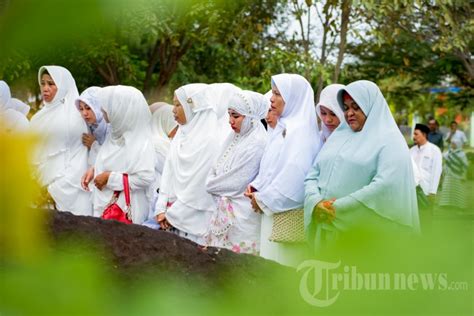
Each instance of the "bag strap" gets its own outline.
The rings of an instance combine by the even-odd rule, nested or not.
[[[123,177],[123,184],[125,197],[126,207],[126,217],[132,222],[133,222],[132,218],[132,214],[130,200],[130,191],[128,178],[128,174],[124,172]]]
[[[123,183],[125,198],[125,200],[127,208],[130,208],[130,192],[128,179],[128,175],[129,174],[125,173],[123,175]]]

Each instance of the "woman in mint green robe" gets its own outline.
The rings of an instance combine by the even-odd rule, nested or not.
[[[345,114],[345,121],[333,133],[321,150],[305,180],[305,229],[309,240],[317,249],[324,245],[326,240],[335,238],[342,232],[367,228],[385,231],[392,228],[407,228],[415,231],[419,231],[419,221],[413,170],[408,147],[393,118],[381,91],[375,83],[363,80],[351,83],[338,93],[338,102]]]

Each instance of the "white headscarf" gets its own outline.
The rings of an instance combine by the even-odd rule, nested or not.
[[[98,155],[96,163],[96,173],[98,174],[104,171],[114,171],[120,173],[133,173],[143,170],[154,169],[154,151],[151,139],[151,115],[146,101],[142,93],[137,89],[133,87],[120,85],[102,88],[98,95],[103,109],[107,114],[109,120],[110,136],[107,137]]]
[[[275,211],[284,211],[294,208],[288,204],[278,206],[273,202],[272,191],[276,191],[280,194],[302,206],[304,199],[304,179],[314,160],[320,148],[320,138],[316,122],[316,116],[314,108],[314,93],[308,81],[300,75],[294,74],[281,74],[272,77],[272,82],[279,90],[285,102],[283,112],[274,131],[271,135],[261,162],[259,174],[251,185],[259,191],[259,198],[271,209]]]
[[[45,141],[40,147],[35,156],[34,161],[38,168],[40,181],[43,185],[48,185],[58,178],[64,177],[67,173],[72,185],[81,190],[80,180],[87,168],[87,148],[83,145],[81,140],[82,134],[87,132],[87,126],[79,113],[74,106],[74,101],[78,97],[78,93],[74,79],[71,74],[66,68],[59,66],[44,66],[39,69],[38,76],[38,81],[41,85],[41,76],[45,70],[49,73],[54,82],[57,87],[57,92],[52,101],[50,102],[43,101],[44,107],[32,117],[30,124],[31,130],[45,137]]]
[[[267,103],[265,97],[259,93],[244,90],[236,93],[229,102],[229,108],[245,116],[242,122],[241,128],[239,133],[232,133],[228,138],[224,144],[222,152],[217,162],[207,180],[207,191],[213,194],[228,197],[235,197],[242,196],[248,183],[246,183],[242,186],[236,179],[247,176],[250,183],[258,172],[258,161],[254,170],[249,170],[249,162],[254,162],[255,157],[261,157],[267,138],[267,134],[260,120],[264,118],[267,110]]]
[[[229,84],[215,84],[211,85],[201,84],[190,84],[181,87],[174,92],[183,107],[186,118],[186,123],[180,126],[172,142],[163,172],[160,191],[169,196],[176,196],[178,200],[187,206],[195,210],[212,211],[215,207],[213,199],[206,191],[205,182],[208,172],[215,162],[221,149],[221,139],[220,120],[226,113],[228,102],[237,88]],[[174,216],[168,212],[168,216]]]
[[[101,110],[101,105],[99,99],[99,94],[102,88],[93,86],[86,89],[81,94],[75,101],[76,108],[79,110],[79,106],[81,101],[88,105],[94,113],[96,118],[96,123],[89,125],[90,130],[100,145],[104,143],[106,137],[108,125],[103,118]]]
[[[150,110],[152,113],[152,123],[151,127],[154,147],[156,152],[166,158],[168,154],[171,141],[168,136],[171,131],[178,125],[174,118],[173,112],[173,106],[169,104],[162,102],[158,102],[150,105]]]
[[[321,194],[323,198],[340,198],[349,196],[356,200],[383,217],[400,224],[418,229],[419,225],[413,168],[409,150],[405,140],[398,128],[381,91],[375,83],[361,79],[348,85],[338,93],[338,101],[342,109],[343,103],[343,91],[347,92],[362,110],[367,117],[362,130],[354,133],[347,124],[333,132],[327,143],[323,148],[317,158],[315,164],[319,165]],[[307,211],[305,220],[307,224],[311,221],[311,212]]]
[[[229,109],[235,110],[238,113],[245,116],[242,122],[239,135],[243,136],[247,133],[253,128],[259,126],[263,126],[260,121],[262,119],[265,117],[267,110],[267,103],[265,98],[262,94],[255,92],[246,90],[238,92],[233,96],[229,102]]]
[[[332,84],[327,86],[321,91],[320,98],[319,102],[316,107],[316,112],[320,119],[322,124],[321,133],[322,142],[325,142],[331,134],[331,132],[326,126],[322,120],[321,113],[321,105],[329,109],[336,115],[340,122],[340,124],[344,124],[345,120],[343,111],[339,105],[337,100],[338,92],[346,86],[339,84]]]

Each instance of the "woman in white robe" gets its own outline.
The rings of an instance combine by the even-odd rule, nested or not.
[[[87,132],[87,127],[76,108],[73,101],[79,96],[74,79],[68,70],[60,66],[44,66],[39,69],[38,78],[43,99],[43,107],[31,119],[30,126],[32,131],[43,137],[43,141],[37,148],[33,161],[37,169],[40,184],[46,188],[54,201],[57,209],[61,211],[68,211],[76,215],[92,215],[92,207],[90,199],[90,193],[81,188],[81,177],[87,169],[87,148],[82,144],[81,139],[82,134]]]
[[[322,90],[320,95],[320,99],[316,107],[316,112],[318,116],[321,121],[321,129],[320,133],[321,137],[321,142],[324,144],[331,134],[344,120],[344,114],[338,103],[337,98],[338,92],[346,86],[339,84],[332,84],[327,86]]]
[[[7,132],[23,132],[28,130],[29,126],[29,122],[26,116],[29,111],[30,107],[19,100],[11,97],[11,92],[9,87],[5,81],[0,81],[0,120],[1,124],[0,130]]]
[[[157,159],[155,167],[155,182],[153,186],[155,190],[159,189],[164,166],[169,150],[171,141],[177,131],[178,123],[175,121],[173,113],[173,106],[163,102],[156,102],[149,107],[152,114],[152,124],[151,126],[153,143]]]
[[[173,110],[173,106],[164,102],[157,102],[149,106],[149,108],[152,114],[152,122],[151,126],[152,134],[152,138],[156,156],[155,173],[155,180],[152,186],[153,190],[153,197],[151,201],[150,208],[147,220],[142,224],[153,229],[159,229],[160,225],[156,222],[154,214],[155,212],[155,206],[158,196],[159,189],[164,166],[169,150],[171,141],[177,130],[178,125],[174,118]]]
[[[305,180],[305,225],[308,238],[318,252],[330,240],[334,240],[339,233],[357,229],[367,229],[387,232],[400,229],[404,231],[419,231],[419,222],[413,169],[408,147],[391,114],[388,106],[379,88],[373,82],[362,80],[351,83],[339,92],[338,99],[341,108],[345,108],[345,119],[348,124],[342,124],[331,136],[319,154],[312,169]]]
[[[102,114],[98,95],[101,89],[98,87],[89,87],[81,93],[81,95],[75,100],[75,104],[82,117],[88,126],[89,132],[82,135],[82,143],[88,148],[89,152],[88,162],[89,166],[93,167],[95,163],[96,158],[101,146],[104,142],[106,137],[108,126],[107,122],[104,119]]]
[[[292,74],[281,74],[272,77],[272,109],[279,117],[276,127],[271,133],[261,162],[258,176],[251,184],[246,194],[252,201],[254,208],[263,212],[262,219],[260,253],[262,257],[273,260],[286,265],[296,266],[305,254],[306,248],[304,243],[291,243],[273,242],[269,240],[272,230],[274,214],[303,208],[304,194],[304,180],[320,148],[320,138],[316,122],[316,115],[314,105],[314,93],[309,82],[300,75]]]
[[[217,208],[211,219],[209,230],[206,236],[206,243],[210,246],[227,248],[238,253],[244,253],[259,254],[261,215],[253,211],[250,200],[243,195],[249,183],[256,177],[267,138],[267,134],[260,120],[264,117],[267,111],[268,103],[262,94],[250,91],[239,91],[229,102],[229,108],[230,124],[234,131],[224,143],[223,150],[217,162],[212,168],[207,178],[206,183],[207,192],[211,194],[216,202]]]
[[[94,174],[89,174],[84,177],[83,187],[88,187],[90,180],[94,178],[93,196],[94,216],[100,217],[111,200],[115,191],[121,191],[117,203],[125,212],[126,208],[123,181],[123,174],[128,174],[132,215],[132,223],[141,224],[147,219],[152,192],[152,185],[154,178],[155,155],[151,135],[151,115],[146,101],[142,93],[134,87],[126,86],[110,86],[101,89],[99,96],[105,120],[109,123],[110,130],[99,152],[95,163]]]
[[[174,100],[174,110],[175,118],[179,125],[178,130],[171,144],[169,154],[166,160],[162,176],[159,196],[155,209],[156,221],[165,229],[173,227],[178,234],[199,244],[205,245],[204,236],[208,229],[211,216],[215,208],[215,203],[212,197],[206,190],[205,181],[221,150],[223,135],[228,136],[229,124],[221,127],[221,123],[227,112],[228,101],[238,88],[230,84],[188,84],[176,90]]]

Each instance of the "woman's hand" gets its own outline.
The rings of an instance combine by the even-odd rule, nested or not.
[[[244,191],[244,196],[251,198],[251,195],[252,193],[258,191],[250,185],[248,185],[245,192]]]
[[[263,212],[259,206],[256,200],[256,198],[255,193],[248,193],[250,194],[245,193],[244,192],[245,196],[249,197],[251,201],[251,205],[253,209],[256,213],[262,214]]]
[[[88,186],[90,182],[94,177],[94,167],[90,167],[82,177],[81,180],[81,185],[84,190],[89,191],[91,191],[90,190]]]
[[[321,222],[331,223],[335,218],[335,212],[336,210],[333,204],[336,199],[332,198],[334,199],[320,201],[314,208],[313,213],[313,217],[314,217],[316,221]]]
[[[248,185],[248,186],[245,192],[244,191],[244,196],[248,197],[251,201],[252,208],[253,208],[256,213],[258,213],[262,214],[263,212],[259,206],[256,200],[255,193],[257,190],[250,185]]]
[[[83,145],[85,145],[90,151],[90,149],[92,145],[96,139],[94,135],[93,134],[83,133],[82,136],[82,141]]]
[[[165,213],[164,212],[159,214],[158,214],[155,218],[157,222],[160,226],[161,229],[166,230],[170,228],[171,228],[171,226],[169,222],[167,221]]]
[[[102,190],[106,185],[111,172],[109,171],[107,171],[100,174],[95,177],[94,182],[95,186],[100,190]]]

